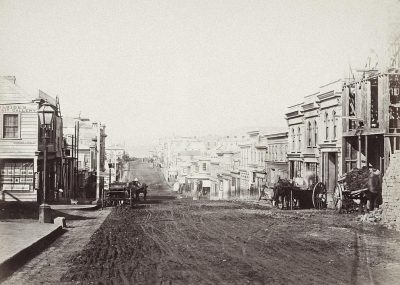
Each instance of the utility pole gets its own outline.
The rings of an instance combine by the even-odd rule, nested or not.
[[[72,136],[73,146],[74,152],[73,159],[73,187],[73,198],[76,199],[79,194],[78,187],[79,189],[79,168],[78,170],[79,162],[79,121],[75,121],[74,130],[74,136]],[[76,159],[74,159],[75,156]]]
[[[101,125],[99,121],[97,124],[97,157],[96,162],[97,166],[96,185],[96,200],[100,199],[100,167],[101,149]]]
[[[69,167],[72,169],[70,173],[71,175],[71,177],[69,177],[69,190],[72,190],[71,193],[68,190],[69,196],[66,198],[75,198],[75,183],[74,185],[75,177],[75,154],[76,156],[75,147],[75,136],[73,135],[71,135],[71,141],[72,151],[71,155],[72,159],[71,163],[69,163]]]

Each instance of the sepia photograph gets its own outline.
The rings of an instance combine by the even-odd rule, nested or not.
[[[0,285],[59,284],[302,284],[400,285],[400,0],[12,0],[0,0]]]

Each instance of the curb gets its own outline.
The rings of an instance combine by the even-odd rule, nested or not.
[[[49,233],[27,247],[23,249],[2,263],[0,265],[0,283],[4,281],[8,277],[13,274],[16,270],[41,252],[45,249],[61,235],[65,230],[61,227],[63,226],[59,226],[53,230]]]
[[[54,210],[80,210],[85,211],[96,210],[100,208],[101,208],[101,203],[99,204],[81,205],[50,205],[50,207]]]

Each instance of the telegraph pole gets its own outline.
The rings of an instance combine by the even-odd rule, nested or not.
[[[100,160],[101,154],[100,156],[101,148],[101,125],[99,121],[97,124],[97,157],[96,162],[97,166],[96,185],[96,200],[99,200],[100,198]]]

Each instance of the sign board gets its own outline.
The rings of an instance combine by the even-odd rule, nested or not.
[[[36,113],[38,109],[36,104],[15,104],[11,105],[0,105],[0,113]]]

